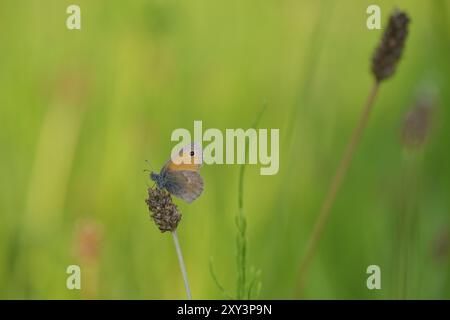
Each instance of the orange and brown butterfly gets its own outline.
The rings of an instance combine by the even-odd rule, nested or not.
[[[199,170],[202,164],[202,151],[200,145],[193,143],[184,147],[178,152],[173,154],[171,158],[165,164],[159,174],[151,171],[150,176],[151,180],[155,181],[158,189],[165,189],[170,193],[190,203],[199,197],[203,191],[204,183],[199,173]]]

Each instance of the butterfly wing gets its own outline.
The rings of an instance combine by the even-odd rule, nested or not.
[[[202,152],[201,147],[197,144],[193,143],[185,147],[178,152],[172,155],[171,159],[168,160],[161,171],[161,175],[164,180],[164,186],[168,192],[190,203],[199,197],[203,190],[203,180],[199,174],[199,170],[202,164]]]
[[[188,145],[183,148],[178,152],[172,154],[171,159],[168,160],[162,170],[173,171],[198,171],[202,164],[202,152],[201,148],[198,144],[194,143]]]
[[[165,187],[171,194],[184,200],[189,203],[193,202],[196,199],[200,196],[203,191],[204,184],[203,180],[198,172],[194,171],[180,170],[170,171],[170,170],[165,173]]]

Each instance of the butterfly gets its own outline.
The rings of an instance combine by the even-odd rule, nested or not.
[[[202,150],[198,144],[193,143],[184,147],[177,153],[173,154],[171,158],[164,165],[159,174],[152,171],[150,174],[150,179],[156,182],[157,188],[161,189],[165,189],[170,193],[177,197],[182,199],[187,202],[190,203],[199,197],[203,191],[204,183],[202,178],[199,173],[199,170],[202,164]]]

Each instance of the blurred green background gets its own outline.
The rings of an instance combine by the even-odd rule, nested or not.
[[[0,298],[67,299],[97,298],[114,299],[181,299],[186,297],[170,233],[161,234],[149,217],[144,200],[151,183],[143,169],[148,168],[145,159],[158,169],[170,155],[172,130],[181,127],[193,130],[193,120],[202,120],[204,128],[249,128],[265,101],[268,107],[259,124],[263,128],[280,128],[281,162],[278,176],[259,176],[259,166],[247,166],[245,181],[244,208],[247,219],[248,265],[261,270],[261,299],[308,298],[345,299],[450,298],[449,256],[450,206],[449,94],[450,78],[450,2],[443,0],[366,1],[246,0],[208,1],[136,0],[130,1],[0,0]],[[201,171],[206,191],[191,206],[176,200],[184,217],[178,229],[194,299],[219,299],[223,297],[210,276],[209,261],[212,256],[217,277],[232,294],[236,285],[236,225],[239,165],[204,166]],[[339,195],[309,271],[303,295],[297,295],[298,269],[320,205],[371,86],[370,59],[383,31],[366,29],[366,8],[376,2],[382,9],[382,26],[395,6],[407,11],[412,21],[404,55],[394,77],[383,83],[371,118]],[[432,129],[428,140],[420,149],[406,151],[400,139],[403,120],[425,88],[434,92]],[[77,263],[82,269],[82,291],[66,289],[66,267]],[[74,3],[80,5],[82,29],[70,31],[65,27],[67,6]],[[368,290],[366,268],[373,263],[381,267],[382,290]]]

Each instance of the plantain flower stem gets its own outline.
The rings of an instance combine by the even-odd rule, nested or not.
[[[395,72],[399,61],[402,55],[408,33],[408,27],[410,20],[409,16],[404,12],[396,9],[391,15],[387,26],[380,42],[376,49],[372,58],[372,74],[375,80],[364,107],[356,127],[351,136],[337,169],[314,225],[313,230],[308,242],[305,255],[301,261],[299,271],[299,280],[297,286],[297,295],[302,294],[307,271],[317,249],[318,244],[328,220],[338,192],[346,175],[352,159],[366,126],[382,81],[391,77]]]
[[[173,238],[178,258],[179,263],[183,278],[187,297],[188,300],[192,300],[192,297],[189,284],[185,265],[181,249],[176,231],[176,230],[171,231]]]

